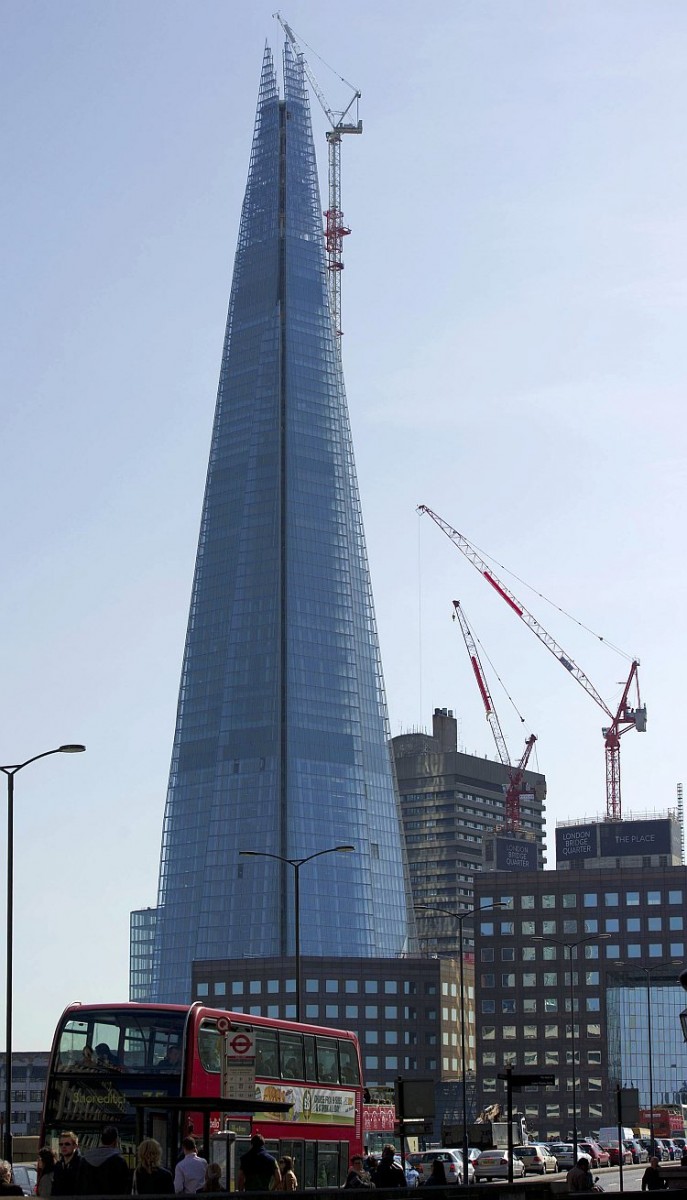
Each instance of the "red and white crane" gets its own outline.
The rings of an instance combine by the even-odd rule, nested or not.
[[[354,93],[343,111],[334,111],[328,103],[312,70],[289,24],[276,12],[274,16],[282,27],[297,56],[302,62],[305,73],[330,124],[326,134],[328,146],[328,209],[324,212],[325,222],[324,232],[329,276],[330,309],[338,346],[342,337],[341,320],[341,274],[344,266],[342,254],[343,240],[352,231],[345,225],[341,205],[341,137],[346,134],[363,134],[363,125],[359,115],[359,101],[362,93],[339,75],[339,79]],[[346,120],[355,104],[355,121]]]
[[[454,608],[453,618],[459,622],[473,671],[483,702],[487,719],[494,737],[499,758],[508,771],[509,781],[505,801],[505,828],[510,832],[517,831],[521,826],[520,811],[520,792],[525,769],[537,738],[533,733],[527,738],[523,754],[516,768],[512,765],[507,745],[488,685],[486,676],[479,655],[474,637],[460,602],[456,600],[453,604]]]
[[[646,732],[647,710],[641,704],[638,675],[639,660],[634,658],[615,714],[583,671],[496,575],[477,551],[466,538],[425,505],[419,505],[417,511],[429,516],[468,559],[497,593],[532,631],[604,712],[611,723],[602,728],[605,747],[606,771],[606,815],[608,820],[622,820],[620,769],[620,737],[630,729]],[[628,701],[633,684],[636,691],[636,704],[634,708]]]

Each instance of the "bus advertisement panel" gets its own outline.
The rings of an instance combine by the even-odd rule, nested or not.
[[[136,1103],[144,1107],[143,1136],[152,1136],[162,1143],[167,1166],[173,1167],[182,1137],[191,1132],[197,1137],[205,1124],[201,1113],[179,1098],[236,1100],[235,1108],[226,1115],[212,1111],[209,1124],[210,1135],[229,1129],[237,1133],[237,1161],[253,1131],[261,1133],[271,1153],[292,1155],[300,1186],[339,1186],[344,1182],[352,1153],[361,1153],[363,1094],[358,1039],[350,1032],[207,1008],[198,1002],[190,1006],[126,1004],[116,1005],[72,1005],[63,1013],[54,1038],[46,1088],[42,1132],[43,1144],[56,1147],[60,1132],[74,1129],[84,1149],[98,1144],[104,1126],[115,1124],[125,1153],[133,1165],[137,1133]],[[250,1114],[253,1101],[262,1111]]]

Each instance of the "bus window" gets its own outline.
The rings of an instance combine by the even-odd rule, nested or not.
[[[198,1051],[202,1067],[209,1073],[220,1073],[220,1037],[217,1027],[216,1021],[202,1019],[198,1037]]]
[[[306,1081],[311,1082],[317,1082],[317,1076],[315,1052],[314,1036],[306,1034],[304,1038],[305,1074]],[[314,1181],[313,1184],[308,1186],[314,1186]]]
[[[144,1072],[156,1069],[167,1052],[167,1046],[172,1040],[180,1050],[182,1042],[183,1019],[176,1015],[144,1013],[131,1016],[124,1010],[118,1014],[94,1010],[82,1019],[67,1018],[58,1040],[55,1071],[62,1074],[85,1071],[104,1072]],[[176,1074],[181,1072],[180,1060],[176,1068]]]
[[[317,1064],[318,1081],[322,1083],[338,1083],[337,1045],[335,1039],[316,1036]]]
[[[281,1031],[279,1038],[281,1074],[282,1079],[297,1080],[303,1080],[303,1044],[301,1035],[297,1033],[288,1033]]]
[[[317,1146],[317,1187],[339,1188],[339,1145],[334,1142],[318,1141]]]
[[[354,1043],[341,1039],[338,1044],[339,1051],[340,1071],[341,1084],[347,1084],[358,1085],[360,1081],[359,1076],[359,1068],[358,1059]]]
[[[278,1060],[277,1035],[276,1030],[264,1028],[255,1028],[255,1049],[256,1055],[255,1070],[257,1076],[275,1079],[279,1079]]]

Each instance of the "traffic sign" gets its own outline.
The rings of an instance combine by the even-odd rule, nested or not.
[[[217,1026],[218,1030],[221,1034],[225,1034],[229,1031],[230,1025],[229,1019],[225,1017],[220,1017],[217,1021]]]

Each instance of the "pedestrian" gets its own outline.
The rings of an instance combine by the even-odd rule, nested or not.
[[[405,1173],[402,1167],[395,1162],[396,1150],[394,1144],[387,1144],[382,1149],[380,1162],[376,1170],[374,1181],[375,1187],[380,1188],[407,1187]]]
[[[447,1182],[443,1160],[435,1159],[432,1164],[430,1175],[424,1182],[422,1186],[446,1186]]]
[[[356,1188],[370,1189],[374,1186],[367,1173],[364,1169],[363,1160],[360,1155],[354,1155],[351,1159],[349,1171],[343,1187],[347,1189]]]
[[[198,1193],[220,1192],[223,1191],[221,1180],[222,1169],[220,1164],[216,1162],[212,1162],[207,1165],[204,1185],[198,1189]]]
[[[150,1194],[155,1195],[174,1194],[174,1180],[171,1172],[165,1168],[161,1166],[162,1150],[160,1143],[154,1139],[150,1138],[143,1140],[137,1148],[137,1166],[134,1173],[133,1192],[142,1195]]]
[[[577,1161],[576,1165],[568,1171],[566,1179],[569,1192],[587,1192],[595,1190],[594,1180],[590,1168],[590,1162],[588,1158],[584,1157],[580,1157]]]
[[[659,1166],[659,1161],[658,1157],[652,1156],[641,1180],[641,1190],[662,1190],[668,1187],[667,1181],[661,1176]]]
[[[78,1146],[78,1137],[72,1130],[59,1134],[59,1156],[53,1171],[51,1196],[68,1196],[72,1197],[80,1194],[80,1179],[83,1162]]]
[[[264,1138],[259,1134],[253,1134],[250,1140],[251,1144],[250,1150],[241,1156],[238,1180],[238,1191],[256,1191],[279,1190],[281,1183],[281,1174],[276,1159],[265,1150]]]
[[[190,1136],[186,1136],[182,1142],[183,1158],[177,1163],[174,1178],[174,1189],[176,1193],[188,1192],[195,1193],[204,1185],[207,1165],[207,1161],[197,1154],[196,1140]]]
[[[100,1145],[85,1152],[83,1158],[79,1190],[82,1195],[93,1196],[126,1195],[131,1193],[132,1177],[130,1169],[120,1150],[118,1132],[115,1126],[106,1126],[102,1131]]]
[[[285,1155],[279,1160],[279,1164],[282,1180],[281,1191],[293,1191],[298,1190],[298,1183],[296,1175],[293,1168],[293,1159],[290,1155]]]
[[[405,1167],[405,1174],[408,1188],[416,1188],[419,1184],[419,1174],[411,1162],[407,1160]]]
[[[22,1196],[23,1192],[20,1186],[12,1183],[12,1168],[10,1163],[4,1160],[0,1160],[0,1196]]]
[[[374,1187],[375,1184],[375,1178],[379,1163],[378,1158],[374,1155],[369,1154],[364,1161],[364,1168],[369,1180]]]
[[[56,1161],[54,1152],[48,1147],[44,1147],[38,1150],[37,1167],[37,1183],[36,1194],[45,1198],[50,1197],[52,1193],[53,1175]]]

